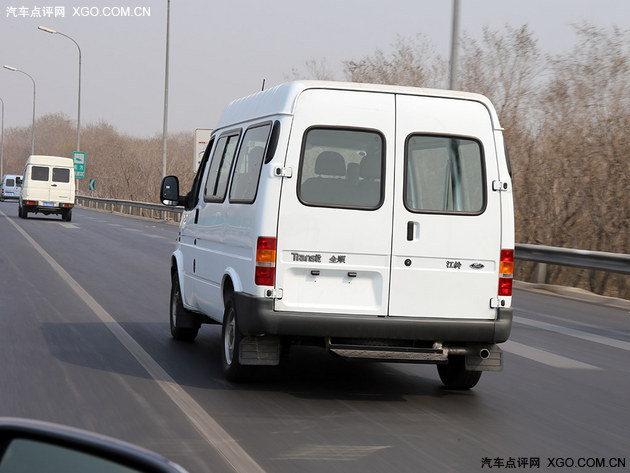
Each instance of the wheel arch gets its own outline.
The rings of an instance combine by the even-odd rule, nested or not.
[[[170,269],[171,281],[173,276],[177,275],[178,280],[181,293],[182,301],[185,307],[189,309],[190,307],[187,302],[185,296],[184,284],[183,271],[183,258],[180,252],[174,252],[171,257],[171,265]]]
[[[243,292],[243,286],[242,281],[237,271],[232,267],[227,267],[224,274],[222,282],[222,291],[224,306],[227,302],[227,297],[236,292]]]

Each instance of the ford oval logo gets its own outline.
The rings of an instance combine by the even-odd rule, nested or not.
[[[485,266],[483,264],[479,263],[474,263],[470,265],[470,268],[478,270],[479,269],[483,269]]]

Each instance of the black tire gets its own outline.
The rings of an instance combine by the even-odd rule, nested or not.
[[[437,365],[438,373],[445,387],[449,389],[464,390],[470,389],[478,383],[482,373],[481,371],[473,371],[465,369],[465,360],[463,356],[451,356],[448,363],[449,364]]]
[[[62,220],[68,222],[70,222],[72,218],[72,209],[68,209],[70,210],[64,210],[62,213]]]
[[[191,321],[198,317],[196,315],[184,308],[181,296],[181,292],[177,272],[174,272],[172,276],[169,317],[171,336],[177,340],[189,341],[193,341],[198,334],[200,323],[195,327],[191,327]],[[182,325],[182,321],[188,322]]]
[[[19,217],[25,219],[26,219],[28,214],[28,210],[25,207],[21,206],[20,206],[18,210],[19,212]]]
[[[230,297],[226,302],[224,317],[222,325],[222,366],[225,378],[229,381],[236,382],[245,381],[251,377],[255,367],[247,365],[241,365],[239,361],[239,349],[240,343],[243,337],[238,327],[238,320],[236,310],[232,299]]]

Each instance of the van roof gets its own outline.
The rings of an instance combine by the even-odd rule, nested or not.
[[[43,165],[51,165],[69,167],[74,167],[73,159],[71,158],[54,156],[38,155],[31,155],[28,159],[26,164]]]
[[[218,129],[257,118],[268,117],[276,115],[292,115],[298,98],[303,91],[310,89],[322,89],[360,91],[408,95],[439,97],[452,99],[476,101],[482,104],[489,110],[494,129],[500,129],[498,117],[493,106],[488,98],[480,94],[458,91],[390,85],[327,81],[295,81],[281,84],[275,87],[232,101],[226,108],[222,115],[216,128]]]

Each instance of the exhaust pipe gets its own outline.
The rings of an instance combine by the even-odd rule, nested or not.
[[[449,347],[445,349],[448,355],[471,356],[478,356],[484,360],[490,358],[490,349],[486,348],[482,348],[477,351],[474,347]]]

